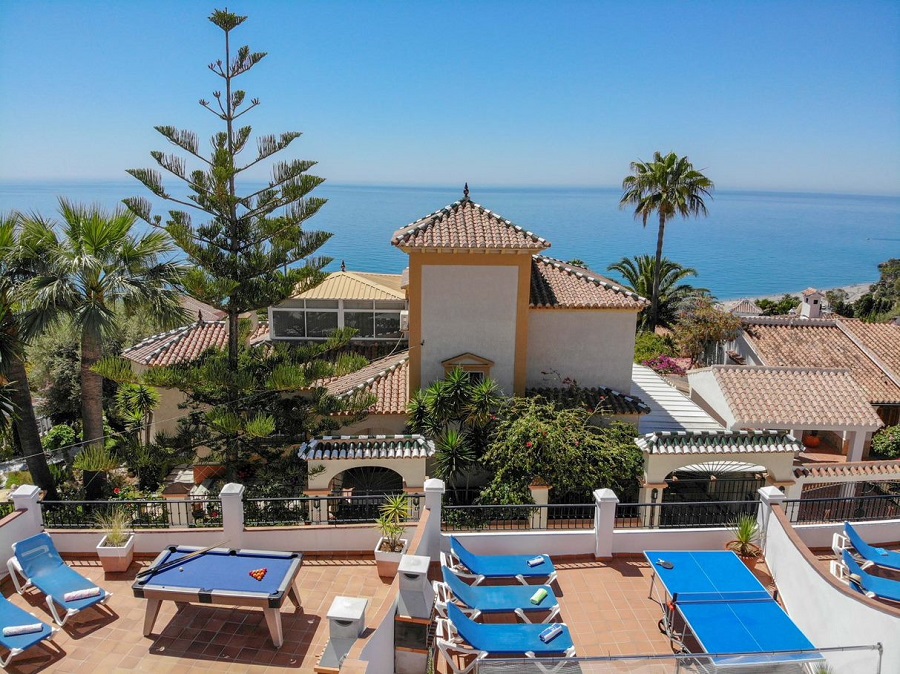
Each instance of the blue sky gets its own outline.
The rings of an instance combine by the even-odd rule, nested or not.
[[[263,105],[245,118],[259,134],[299,129],[305,135],[291,147],[292,156],[318,160],[317,174],[339,183],[607,186],[619,185],[633,159],[649,159],[655,150],[685,153],[723,189],[763,189],[900,195],[900,2],[729,2],[555,2],[505,1],[409,2],[229,0],[228,8],[251,18],[233,34],[236,43],[270,55],[237,82]],[[0,16],[0,180],[127,179],[124,169],[151,166],[150,150],[169,148],[152,127],[164,123],[198,131],[204,139],[215,129],[214,119],[196,103],[220,85],[205,66],[223,53],[220,33],[206,18],[217,4],[192,0],[67,1],[2,0]]]

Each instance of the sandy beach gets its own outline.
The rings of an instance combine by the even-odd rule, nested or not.
[[[843,290],[847,292],[848,297],[848,301],[854,301],[870,290],[869,289],[872,283],[859,283],[836,288],[818,289],[824,293],[833,290]],[[729,310],[738,304],[743,299],[748,299],[755,301],[764,299],[769,300],[776,301],[781,299],[785,293],[759,296],[754,296],[733,300],[723,301],[721,304],[725,310]],[[799,297],[805,289],[786,293],[787,294]]]

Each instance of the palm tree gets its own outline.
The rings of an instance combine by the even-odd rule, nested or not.
[[[651,298],[651,309],[648,327],[651,331],[656,328],[659,303],[660,274],[665,230],[666,223],[676,215],[683,217],[706,215],[707,209],[703,197],[711,197],[714,183],[702,173],[696,170],[687,157],[678,157],[673,151],[665,156],[656,151],[652,162],[632,162],[630,166],[631,174],[624,179],[622,185],[624,192],[619,206],[635,205],[634,217],[641,219],[645,228],[651,215],[657,212],[659,224],[656,251],[656,266]]]
[[[687,278],[699,276],[695,269],[685,267],[663,256],[661,263],[660,281],[659,290],[658,325],[668,326],[675,321],[678,306],[684,299],[697,295],[706,295],[710,292],[704,288],[697,288],[681,282]],[[624,281],[624,285],[630,290],[644,297],[651,295],[655,276],[656,260],[648,254],[624,259],[608,266],[607,269],[618,273]],[[646,314],[640,317],[640,328],[646,328],[649,318]]]
[[[0,418],[5,426],[11,423],[15,443],[24,457],[30,473],[37,486],[44,490],[49,501],[58,498],[54,481],[41,442],[24,360],[20,321],[13,298],[15,291],[28,278],[30,271],[22,262],[19,252],[18,240],[21,218],[18,214],[0,215],[0,378],[3,390],[0,396]]]
[[[81,349],[82,438],[86,445],[102,445],[104,437],[102,395],[102,376],[93,370],[102,357],[102,337],[116,330],[114,310],[118,307],[128,311],[144,308],[153,312],[165,323],[175,325],[187,320],[176,290],[183,268],[168,258],[173,249],[167,233],[157,231],[137,236],[132,232],[137,217],[122,207],[110,215],[98,206],[85,207],[61,198],[59,212],[63,222],[58,233],[56,223],[35,215],[26,219],[20,243],[36,271],[35,276],[21,286],[21,298],[27,310],[23,315],[23,324],[28,334],[37,334],[50,325],[66,318],[71,320],[80,333]]]

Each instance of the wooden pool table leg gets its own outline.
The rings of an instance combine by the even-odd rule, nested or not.
[[[298,591],[297,593],[296,584],[292,583],[288,592],[288,596],[297,609],[301,609],[302,607],[301,601]]]
[[[149,636],[152,632],[156,619],[158,615],[161,603],[161,599],[148,599],[146,608],[143,632],[143,636]]]
[[[270,633],[273,642],[276,648],[280,648],[283,643],[283,635],[281,617],[279,609],[275,608],[264,608],[264,614]]]

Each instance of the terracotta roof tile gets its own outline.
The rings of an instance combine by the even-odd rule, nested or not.
[[[863,390],[870,404],[887,403],[900,403],[900,387],[839,328],[836,320],[824,319],[812,319],[762,317],[743,319],[743,327],[749,343],[765,365],[808,368],[849,368],[852,377]],[[900,350],[900,328],[896,332],[886,333],[890,339]]]
[[[756,453],[785,452],[799,453],[804,447],[785,431],[723,431],[673,432],[658,432],[639,437],[635,441],[642,451],[660,454],[720,454],[724,455]]]
[[[412,249],[489,250],[543,250],[549,247],[550,243],[493,212],[465,198],[427,216],[397,231],[392,238],[392,244],[404,250]]]
[[[425,458],[433,456],[435,452],[434,443],[419,435],[388,435],[364,436],[328,436],[315,439],[300,446],[298,455],[300,459],[309,460],[359,459],[388,459]]]
[[[549,308],[572,309],[576,308],[611,309],[626,309],[641,310],[649,304],[647,300],[599,275],[573,267],[552,258],[537,255],[533,257],[531,283],[530,307],[543,309]]]
[[[182,307],[187,311],[191,318],[206,321],[217,321],[221,320],[226,316],[226,312],[219,310],[188,295],[183,295],[180,302]]]
[[[548,388],[532,388],[526,390],[526,396],[531,397],[539,396],[550,401],[567,405],[577,404],[584,405],[592,409],[599,408],[608,413],[629,415],[646,414],[650,413],[650,408],[638,398],[605,387],[587,388]]]
[[[225,349],[227,342],[226,326],[224,321],[205,322],[201,321],[164,333],[152,336],[123,351],[122,356],[138,363],[149,366],[167,366],[192,361],[210,348]],[[261,322],[250,337],[250,344],[255,345],[268,339],[269,330],[267,322]]]
[[[821,464],[816,466],[808,465],[795,468],[794,473],[796,477],[824,478],[832,478],[852,476],[900,475],[900,461],[895,460],[887,461],[869,461]]]
[[[837,324],[851,339],[855,339],[876,358],[880,361],[880,365],[889,370],[895,381],[900,381],[900,325],[889,323],[868,323],[854,319],[840,319]]]
[[[338,397],[347,397],[359,393],[374,393],[378,399],[375,405],[369,409],[369,414],[405,414],[408,400],[408,370],[409,352],[406,351],[379,359],[355,372],[330,380],[325,386],[329,393]]]
[[[843,369],[718,365],[710,368],[738,425],[749,427],[782,427],[816,429],[863,426],[874,430],[883,424],[848,371]]]
[[[734,307],[729,310],[729,313],[739,316],[755,316],[762,315],[762,311],[756,303],[748,299],[742,299]]]

